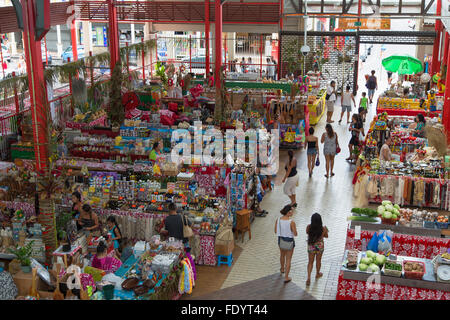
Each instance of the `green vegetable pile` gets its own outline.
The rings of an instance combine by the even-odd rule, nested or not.
[[[396,263],[386,262],[385,265],[385,269],[400,271],[402,271],[402,265]]]
[[[371,217],[376,217],[378,216],[378,212],[376,210],[369,208],[354,208],[350,211],[353,213],[360,214],[358,215],[363,215]]]

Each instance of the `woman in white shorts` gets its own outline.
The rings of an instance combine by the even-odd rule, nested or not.
[[[298,183],[297,166],[297,161],[294,155],[292,150],[288,150],[289,161],[285,168],[286,170],[286,174],[282,181],[284,184],[283,192],[290,198],[292,207],[297,207],[296,198],[296,188]]]

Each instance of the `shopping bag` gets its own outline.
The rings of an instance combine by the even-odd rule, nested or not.
[[[319,157],[317,157],[315,165],[317,166],[321,166],[320,165]]]
[[[295,142],[295,133],[292,129],[291,127],[288,127],[287,131],[285,133],[284,141],[290,143]]]
[[[375,232],[372,237],[367,246],[367,250],[370,250],[374,252],[378,252],[378,236],[377,232]],[[362,250],[365,250],[365,248],[362,248]]]

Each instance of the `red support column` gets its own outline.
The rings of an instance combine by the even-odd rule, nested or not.
[[[78,60],[77,47],[77,34],[76,23],[75,19],[73,19],[71,25],[71,35],[72,49],[73,57],[72,61],[76,61]],[[74,6],[74,1],[73,0],[70,4]],[[75,14],[75,11],[72,11],[72,14]]]
[[[434,42],[433,51],[431,70],[431,75],[435,74],[435,73],[439,72],[440,68],[439,54],[442,29],[442,23],[440,19],[436,19],[435,24],[436,37]],[[437,0],[437,4],[436,15],[439,16],[441,15],[441,4],[442,6],[441,0]]]
[[[281,32],[283,29],[283,19],[284,5],[284,1],[282,0],[280,0],[280,14],[279,27]]]
[[[450,72],[447,70],[445,86],[443,111],[442,122],[445,128],[445,132],[447,136],[447,142],[450,142]],[[450,64],[450,54],[447,54],[447,66],[449,66]]]
[[[110,59],[110,63],[111,75],[116,63],[120,60],[119,49],[118,23],[117,14],[117,10],[114,4],[113,0],[108,0],[109,28],[109,43]]]
[[[222,7],[221,0],[215,0],[215,74],[214,78],[216,90],[217,91],[221,89],[220,72],[222,64]]]
[[[210,71],[210,53],[209,51],[210,39],[209,35],[210,31],[210,26],[209,5],[209,0],[205,0],[205,61],[205,80],[208,76]]]
[[[47,148],[46,131],[45,133],[47,118],[46,103],[47,94],[44,88],[44,73],[42,60],[41,45],[40,41],[35,41],[35,12],[34,1],[28,0],[22,0],[23,18],[23,23],[24,27],[23,36],[24,49],[29,85],[29,89],[33,130],[33,139],[36,163],[36,170],[41,172],[47,169],[48,152]]]

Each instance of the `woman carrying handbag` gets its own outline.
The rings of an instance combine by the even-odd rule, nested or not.
[[[285,273],[285,278],[284,282],[287,283],[292,280],[289,276],[291,266],[291,262],[295,244],[294,238],[297,234],[296,226],[295,222],[291,220],[293,213],[293,208],[291,205],[287,205],[279,212],[283,215],[275,222],[275,232],[278,237],[278,243],[280,250],[280,260],[281,266],[280,270],[281,274]]]
[[[331,125],[332,124],[327,124],[325,128],[326,128],[326,132],[321,136],[321,141],[324,145],[324,153],[326,161],[326,172],[325,177],[329,179],[329,174],[331,171],[331,177],[334,176],[333,170],[334,166],[334,159],[335,155],[341,151],[338,141],[338,138]]]

